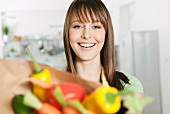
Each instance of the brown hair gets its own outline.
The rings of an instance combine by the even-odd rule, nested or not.
[[[106,78],[109,83],[110,86],[113,86],[119,89],[123,89],[123,87],[120,81],[121,80],[125,82],[126,83],[128,83],[129,80],[128,79],[123,73],[117,72],[115,70],[115,57],[114,40],[114,36],[112,23],[111,19],[110,14],[106,7],[101,0],[74,0],[71,4],[67,12],[64,27],[64,31],[63,35],[64,39],[64,45],[67,63],[67,71],[72,73],[76,74],[75,64],[75,54],[72,49],[69,43],[69,28],[71,23],[71,19],[75,16],[81,22],[89,22],[91,18],[92,21],[98,21],[102,23],[105,29],[106,33],[105,38],[105,42],[103,47],[101,51],[101,63],[105,71]],[[91,15],[89,16],[86,15]]]

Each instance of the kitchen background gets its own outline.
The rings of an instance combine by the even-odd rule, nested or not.
[[[170,0],[102,0],[106,5],[110,11],[113,22],[115,33],[115,41],[117,56],[117,69],[126,73],[127,74],[133,75],[140,79],[144,87],[145,94],[153,97],[154,101],[144,109],[143,114],[170,114],[170,82],[169,84],[170,78],[169,74],[170,66],[170,4]],[[25,54],[24,48],[27,47],[31,50],[38,62],[47,64],[60,70],[64,70],[66,65],[63,43],[62,34],[64,19],[66,11],[68,7],[72,0],[28,0],[0,0],[0,58],[12,58],[19,59],[30,60],[26,53]]]

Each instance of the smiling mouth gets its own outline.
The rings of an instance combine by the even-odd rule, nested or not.
[[[94,43],[89,44],[85,43],[79,43],[80,46],[85,48],[89,48],[94,46],[96,44]]]

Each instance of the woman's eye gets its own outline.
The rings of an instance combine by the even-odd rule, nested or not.
[[[80,25],[76,25],[72,28],[81,28],[81,26]]]
[[[102,27],[98,26],[93,26],[94,29],[100,29]]]

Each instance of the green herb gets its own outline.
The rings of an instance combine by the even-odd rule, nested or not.
[[[142,112],[142,110],[144,107],[145,106],[151,102],[152,102],[153,98],[152,100],[152,97],[147,96],[139,97],[135,96],[135,94],[128,94],[124,97],[123,102],[124,100],[124,105],[127,109],[128,107],[128,114],[136,114],[140,112]]]
[[[2,29],[3,34],[8,35],[9,31],[9,30],[8,26],[3,26]]]
[[[16,50],[12,47],[10,50],[10,52],[16,52]]]

